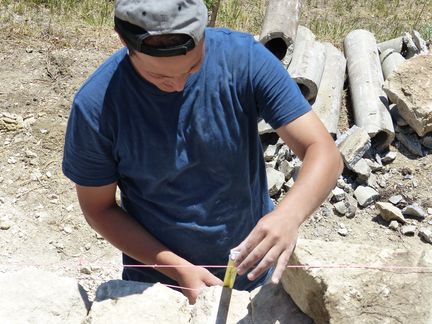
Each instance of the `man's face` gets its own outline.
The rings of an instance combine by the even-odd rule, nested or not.
[[[184,55],[169,57],[154,57],[136,51],[130,58],[134,67],[141,76],[164,92],[179,92],[183,90],[188,77],[199,70],[204,57],[204,39],[202,39],[195,48]]]

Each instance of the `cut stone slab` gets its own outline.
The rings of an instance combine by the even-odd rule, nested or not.
[[[406,223],[406,221],[400,209],[394,206],[393,204],[385,202],[377,202],[376,205],[377,206],[380,213],[380,215],[385,221],[390,222],[394,220],[398,221],[402,223]]]
[[[95,301],[92,305],[90,313],[83,324],[131,323],[139,320],[140,323],[168,323],[189,324],[191,308],[187,298],[181,293],[158,283],[154,284],[146,284],[129,281],[125,281],[121,283],[113,283],[114,287],[108,288],[104,288],[109,292],[107,296],[115,297],[112,299],[108,298],[100,301]],[[147,287],[140,293],[136,293],[144,287]],[[113,296],[123,296],[120,298]]]
[[[384,89],[390,100],[397,105],[399,113],[416,132],[419,136],[423,136],[432,130],[432,77],[432,55],[420,55],[406,61],[397,67],[384,83]]]
[[[55,274],[30,267],[17,272],[4,273],[0,274],[0,322],[3,323],[69,323],[81,323],[86,316],[90,303],[83,288],[78,283],[75,279],[70,278],[60,277]]]
[[[432,286],[430,282],[432,276],[429,272],[423,273],[416,273],[412,271],[381,271],[373,269],[340,269],[337,265],[357,264],[373,266],[421,266],[428,267],[432,266],[432,250],[427,248],[423,250],[410,251],[403,249],[393,249],[361,244],[351,244],[344,242],[328,242],[317,240],[299,240],[290,261],[291,265],[335,265],[334,268],[307,267],[303,268],[288,268],[283,274],[282,285],[300,308],[314,320],[316,324],[367,323],[432,323]]]
[[[365,207],[369,205],[378,199],[379,195],[379,193],[374,189],[370,187],[366,186],[358,186],[354,192],[354,195],[357,200],[358,204],[362,207]]]

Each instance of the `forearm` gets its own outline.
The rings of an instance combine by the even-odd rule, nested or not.
[[[295,219],[298,225],[304,222],[320,205],[326,198],[331,190],[333,189],[337,180],[343,169],[343,163],[341,159],[340,154],[336,146],[332,142],[325,146],[321,143],[310,144],[310,146],[305,154],[300,172],[294,184],[282,201],[278,205],[276,209],[288,214]]]
[[[88,213],[84,213],[87,221],[91,227],[95,230],[114,246],[131,257],[145,264],[172,265],[190,265],[192,264],[174,253],[157,240],[136,221],[118,206],[113,206],[103,211]],[[169,268],[157,268],[156,270],[178,282],[184,268],[167,267]]]

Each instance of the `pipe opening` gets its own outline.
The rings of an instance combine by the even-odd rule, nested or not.
[[[311,93],[310,89],[305,85],[300,83],[298,83],[299,88],[301,92],[306,99],[307,100],[309,100],[309,97]]]
[[[283,39],[278,37],[279,38],[274,38],[265,43],[264,46],[271,52],[280,60],[282,60],[285,56],[287,52],[288,47],[284,40]]]

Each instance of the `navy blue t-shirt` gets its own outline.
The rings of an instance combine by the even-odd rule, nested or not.
[[[189,77],[183,92],[165,93],[141,77],[134,69],[125,49],[118,51],[97,69],[76,94],[68,123],[64,150],[63,171],[68,178],[81,186],[100,186],[117,182],[121,191],[122,207],[157,239],[175,253],[195,264],[226,265],[230,249],[245,239],[261,217],[274,208],[268,193],[264,160],[257,128],[257,117],[262,117],[275,129],[310,111],[310,106],[279,61],[250,35],[223,29],[207,28],[205,32],[205,58],[199,71]]]

